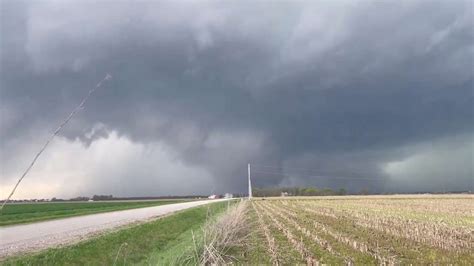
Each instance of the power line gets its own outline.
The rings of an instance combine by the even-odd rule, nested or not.
[[[320,173],[328,173],[328,171],[325,172],[318,170],[306,168],[294,167],[288,167],[274,166],[258,164],[251,164],[254,166],[258,168],[260,167],[263,168],[268,168],[280,170],[296,170],[310,172],[317,174]],[[354,171],[350,171],[357,174],[363,174],[361,175],[368,174],[373,174],[368,172]]]
[[[272,174],[287,177],[309,178],[325,178],[330,179],[349,180],[360,180],[379,181],[384,181],[381,179],[370,178],[352,177],[335,176],[321,175],[315,175],[317,176],[311,175],[296,175],[288,173],[277,172],[261,171],[257,170],[256,172],[255,170],[251,172],[254,173]]]

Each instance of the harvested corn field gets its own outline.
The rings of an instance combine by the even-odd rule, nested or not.
[[[360,265],[375,264],[384,264],[388,265],[405,264],[449,263],[469,265],[474,260],[474,256],[469,252],[473,247],[474,218],[473,213],[474,198],[470,195],[448,196],[409,196],[321,197],[299,197],[256,199],[252,200],[250,214],[255,221],[253,225],[255,236],[248,253],[243,255],[242,262],[250,263],[285,264],[301,264],[316,265],[321,264],[342,265],[356,264]],[[257,252],[266,254],[254,254]]]

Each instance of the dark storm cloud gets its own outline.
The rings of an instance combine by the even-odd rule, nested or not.
[[[401,147],[432,141],[452,142],[449,138],[461,135],[471,144],[473,129],[473,7],[470,1],[353,2],[349,1],[237,2],[203,1],[199,2],[147,1],[131,4],[126,1],[111,2],[55,1],[30,2],[2,1],[1,31],[2,162],[6,160],[18,139],[51,129],[89,88],[106,73],[111,72],[115,78],[89,102],[87,108],[63,134],[70,139],[80,138],[88,145],[95,139],[103,138],[106,131],[114,131],[139,143],[163,142],[173,148],[184,163],[207,169],[215,179],[217,189],[245,189],[245,165],[247,161],[280,166],[288,172],[293,167],[316,169],[326,176],[354,177],[353,181],[309,177],[308,173],[292,173],[295,178],[263,174],[255,182],[261,186],[292,182],[327,186],[384,189],[379,181],[355,181],[358,176],[387,180],[386,163],[406,160],[421,150],[400,151]],[[455,188],[472,186],[472,167],[468,160],[458,182]],[[105,126],[96,134],[84,137],[98,122]],[[446,151],[449,145],[439,145]]]

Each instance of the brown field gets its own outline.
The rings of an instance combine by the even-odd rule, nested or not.
[[[281,198],[254,198],[251,202],[249,215],[253,220],[254,237],[249,251],[241,255],[241,263],[291,264],[308,264],[312,265],[323,264],[357,264],[361,265],[374,264],[430,264],[434,263],[470,265],[474,260],[474,255],[470,252],[473,248],[474,218],[474,197],[470,195],[396,195],[390,196],[291,197]]]

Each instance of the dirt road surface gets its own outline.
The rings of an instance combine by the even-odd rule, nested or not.
[[[0,258],[30,251],[36,251],[56,246],[70,244],[98,234],[102,232],[133,223],[146,221],[152,219],[178,211],[193,207],[199,206],[214,202],[224,201],[227,199],[221,199],[217,200],[208,200],[180,203],[158,206],[103,213],[87,215],[27,224],[0,227]]]

